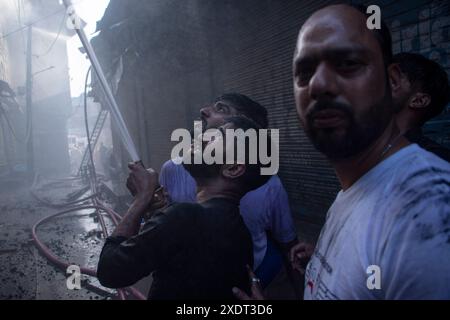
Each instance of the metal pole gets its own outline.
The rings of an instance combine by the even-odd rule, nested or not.
[[[32,106],[32,87],[33,83],[32,66],[32,25],[29,25],[28,28],[27,45],[26,64],[26,100],[27,122],[29,132],[27,144],[27,170],[29,177],[33,177],[34,173],[34,158],[33,129]]]
[[[85,49],[89,59],[102,87],[109,105],[111,114],[118,128],[121,139],[133,162],[137,162],[140,161],[136,147],[127,128],[113,94],[111,90],[98,60],[94,51],[81,26],[77,26],[77,21],[79,21],[72,5],[71,0],[63,0],[64,4],[71,15],[70,17],[82,44]]]
[[[0,123],[2,130],[2,137],[3,147],[7,164],[6,165],[8,172],[11,172],[12,164],[11,160],[10,145],[12,143],[9,138],[8,140],[9,134],[8,136],[9,133],[7,129],[7,117],[5,113],[6,113],[3,107],[3,103],[1,101],[0,103]],[[5,120],[2,119],[5,118]]]

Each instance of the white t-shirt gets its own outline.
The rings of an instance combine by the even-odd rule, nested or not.
[[[450,164],[414,144],[404,148],[373,168],[349,188],[346,192],[341,191],[330,208],[315,251],[307,268],[305,282],[305,299],[450,299]]]

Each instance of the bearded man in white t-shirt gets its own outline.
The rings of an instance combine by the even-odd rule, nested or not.
[[[397,64],[389,64],[392,54],[389,30],[383,23],[379,30],[369,30],[366,26],[367,16],[356,8],[346,5],[333,5],[315,12],[301,28],[294,57],[294,91],[298,115],[305,131],[317,149],[327,157],[334,168],[342,188],[327,214],[327,219],[306,270],[304,299],[450,299],[450,165],[436,156],[411,143],[401,135],[394,121],[392,96],[399,88],[401,75]],[[243,292],[234,292],[241,298],[245,298]],[[302,253],[294,252],[294,261]],[[253,298],[258,296],[254,285]]]

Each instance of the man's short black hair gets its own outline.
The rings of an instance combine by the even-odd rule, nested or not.
[[[266,109],[260,104],[245,95],[237,93],[226,93],[216,99],[215,102],[221,101],[225,101],[230,102],[235,109],[258,124],[262,128],[268,128],[268,113]]]
[[[271,176],[269,175],[261,175],[261,168],[268,166],[269,165],[264,165],[260,162],[259,153],[259,148],[260,138],[258,134],[258,131],[263,128],[253,120],[245,116],[233,116],[226,118],[225,123],[231,123],[235,129],[242,129],[244,132],[251,129],[255,130],[258,138],[256,149],[258,154],[256,164],[250,164],[250,144],[249,139],[245,139],[245,160],[246,170],[244,174],[240,179],[246,191],[247,192],[259,188],[267,182]],[[267,142],[268,156],[271,152],[271,138],[268,134],[266,144]],[[235,157],[237,153],[235,149]]]
[[[378,42],[381,48],[382,53],[384,62],[386,67],[391,63],[393,57],[392,44],[392,38],[390,30],[385,22],[381,17],[380,29],[374,29],[370,31],[373,31]],[[362,13],[368,18],[372,15],[368,14],[367,11],[368,6],[361,4],[351,4],[350,6],[356,9]]]
[[[449,90],[449,82],[447,73],[439,64],[419,54],[411,53],[399,53],[393,57],[393,62],[398,64],[402,73],[404,73],[413,87],[416,86],[420,91],[429,95],[431,99],[431,103],[427,109],[426,117],[423,119],[423,123],[442,113],[444,109],[449,102],[450,97]]]

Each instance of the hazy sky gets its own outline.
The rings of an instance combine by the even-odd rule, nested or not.
[[[76,35],[68,41],[67,44],[69,63],[69,70],[71,82],[71,93],[72,97],[77,97],[84,92],[84,84],[86,73],[90,65],[90,61],[77,49],[82,46],[80,41],[77,35]],[[75,9],[77,13],[87,24],[84,30],[88,38],[91,38],[94,34],[96,27],[96,22],[101,19],[110,0],[74,0]]]

